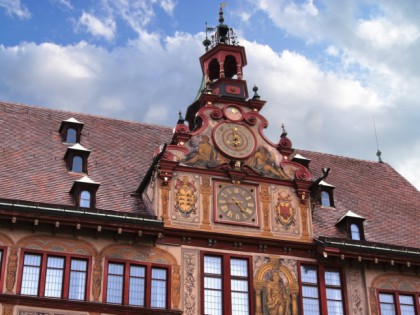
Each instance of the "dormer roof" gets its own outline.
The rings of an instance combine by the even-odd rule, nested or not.
[[[341,222],[348,218],[353,219],[355,219],[363,221],[365,220],[365,218],[351,211],[348,211],[337,221],[336,225],[340,224]]]
[[[335,186],[330,184],[323,180],[322,179],[319,183],[320,186],[335,188]]]

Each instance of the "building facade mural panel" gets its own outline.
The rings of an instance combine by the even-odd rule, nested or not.
[[[199,314],[200,306],[200,295],[199,260],[199,251],[191,249],[183,249],[182,254],[183,276],[182,274],[183,282],[182,286],[183,288],[183,309],[185,315],[192,315]]]

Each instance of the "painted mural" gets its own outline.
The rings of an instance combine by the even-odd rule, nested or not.
[[[296,210],[292,203],[293,199],[289,193],[285,192],[278,192],[276,202],[274,209],[274,214],[275,222],[283,226],[285,230],[289,230],[296,225]]]
[[[197,210],[196,204],[197,198],[197,191],[195,181],[191,180],[186,176],[183,176],[175,181],[174,191],[175,197],[175,211],[180,213],[183,217],[188,217],[192,214],[195,214]]]
[[[275,315],[285,315],[290,314],[292,300],[290,290],[285,284],[279,272],[276,271],[272,273],[271,278],[267,283],[265,290],[266,309],[264,314]]]
[[[198,209],[198,190],[197,181],[193,177],[189,176],[182,175],[177,178],[175,178],[174,183],[173,197],[174,199],[173,208],[172,212],[171,217],[173,221],[188,223],[198,223],[200,215]]]
[[[215,148],[210,142],[210,137],[204,134],[199,137],[195,137],[191,139],[188,143],[190,147],[191,151],[187,155],[185,159],[182,162],[188,165],[196,167],[204,167],[211,168],[216,166],[220,163],[218,159],[219,154]]]
[[[277,234],[281,233],[282,234],[286,233],[295,236],[299,235],[300,231],[300,227],[301,223],[299,213],[300,215],[299,205],[297,204],[295,195],[293,190],[285,188],[280,188],[277,186],[272,186],[271,194],[272,206],[271,210],[272,224],[272,231]]]
[[[255,276],[256,306],[256,315],[298,315],[298,295],[299,289],[296,278],[296,262],[288,259],[270,259],[270,261],[260,266]]]
[[[267,176],[276,177],[284,179],[289,178],[287,176],[279,165],[279,162],[276,161],[274,155],[266,146],[260,145],[256,150],[252,157],[248,159],[247,163],[253,170],[262,175]]]

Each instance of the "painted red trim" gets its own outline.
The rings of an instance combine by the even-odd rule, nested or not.
[[[6,278],[5,275],[5,269],[8,256],[7,253],[7,247],[3,246],[0,246],[0,250],[2,253],[1,263],[0,268],[0,276],[1,274],[0,281],[0,291],[2,294],[3,290],[3,286]]]

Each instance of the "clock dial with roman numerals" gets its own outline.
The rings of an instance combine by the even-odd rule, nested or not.
[[[257,186],[241,184],[235,184],[220,182],[216,183],[215,200],[215,222],[224,223],[231,223],[248,225],[253,226],[258,226],[257,199]]]

